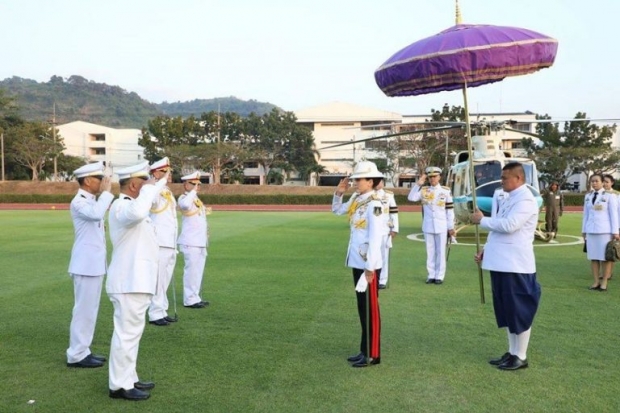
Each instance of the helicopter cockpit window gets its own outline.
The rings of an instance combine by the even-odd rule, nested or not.
[[[474,172],[476,183],[476,187],[490,182],[501,180],[501,176],[502,168],[500,162],[494,161],[490,161],[483,164],[478,164],[474,165]]]
[[[535,180],[534,179],[534,168],[533,164],[521,162],[522,165],[524,170],[526,183],[527,184],[534,187],[538,188],[538,186]]]

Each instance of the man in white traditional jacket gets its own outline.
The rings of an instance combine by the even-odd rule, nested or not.
[[[156,290],[159,253],[156,231],[149,214],[153,201],[165,186],[168,178],[168,173],[158,180],[154,178],[148,180],[148,162],[134,166],[117,170],[121,189],[120,197],[111,205],[109,216],[110,237],[113,245],[113,252],[106,284],[106,289],[114,308],[114,330],[111,342],[109,368],[109,397],[136,400],[145,400],[151,395],[147,392],[154,387],[154,383],[140,381],[136,369],[139,344],[145,325],[146,311]]]
[[[423,210],[423,222],[422,229],[425,239],[427,254],[427,284],[442,284],[445,278],[446,268],[446,254],[447,236],[455,237],[453,200],[450,189],[440,185],[441,168],[435,167],[428,167],[411,190],[407,199],[412,202],[421,201]],[[430,182],[430,186],[423,186],[426,181],[427,175]]]
[[[537,311],[541,295],[541,288],[537,281],[536,266],[533,246],[534,236],[538,221],[539,210],[536,200],[526,184],[524,168],[520,163],[514,162],[504,166],[502,172],[502,191],[496,191],[494,195],[496,199],[491,217],[485,217],[478,209],[471,216],[471,222],[490,232],[483,250],[475,256],[475,260],[482,263],[482,268],[490,271],[494,311],[498,328],[506,328],[508,339],[508,352],[488,362],[502,370],[516,370],[528,367],[527,353],[533,320]]]
[[[384,238],[384,243],[382,247],[383,257],[383,266],[381,269],[381,273],[379,283],[379,289],[385,289],[387,285],[389,276],[389,260],[390,250],[392,247],[392,240],[399,231],[398,209],[393,192],[384,189],[384,181],[383,179],[376,189],[376,194],[380,199],[388,218],[386,224]]]
[[[200,187],[200,171],[181,177],[185,192],[178,198],[178,203],[182,216],[182,224],[181,231],[178,241],[179,249],[183,253],[185,262],[183,280],[183,303],[185,307],[194,309],[203,308],[209,305],[209,301],[203,301],[200,295],[202,281],[207,257],[208,237],[208,225],[205,207],[198,196],[198,191]]]
[[[168,316],[169,305],[167,291],[173,276],[176,260],[177,251],[176,246],[178,233],[177,206],[175,198],[169,188],[165,185],[154,200],[150,212],[150,216],[156,228],[159,251],[159,261],[157,291],[148,310],[149,323],[158,326],[166,326],[177,319]],[[159,180],[167,174],[167,183],[172,182],[171,174],[172,170],[168,158],[166,157],[150,165],[151,176]]]
[[[78,181],[79,189],[70,206],[70,211],[73,222],[75,237],[68,271],[73,280],[75,302],[70,327],[70,342],[67,351],[67,367],[94,368],[103,366],[106,360],[104,356],[93,354],[90,349],[94,335],[104,277],[107,266],[106,246],[104,217],[114,197],[111,193],[111,182],[110,177],[105,177],[103,161],[82,166],[73,172]],[[96,199],[96,194],[101,192],[100,197]]]

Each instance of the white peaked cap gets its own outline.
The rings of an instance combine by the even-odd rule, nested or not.
[[[427,167],[425,171],[428,176],[432,176],[439,175],[442,173],[442,169],[438,167]]]
[[[85,165],[75,170],[73,173],[76,178],[82,178],[90,176],[103,176],[105,168],[102,161],[97,162]]]
[[[377,167],[375,163],[368,161],[360,161],[356,166],[350,178],[352,179],[363,178],[384,178],[383,173],[379,172]]]
[[[152,171],[168,167],[170,167],[169,158],[167,157],[165,157],[155,162],[150,166],[150,170]]]
[[[199,180],[200,180],[201,176],[200,172],[198,171],[189,174],[182,177],[181,178],[182,181]]]
[[[148,173],[148,162],[143,162],[133,166],[118,169],[114,172],[116,172],[120,180],[136,177],[141,177],[148,178],[149,174]]]

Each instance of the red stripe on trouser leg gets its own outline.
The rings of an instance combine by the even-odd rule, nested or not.
[[[378,290],[377,285],[378,281],[376,271],[373,281],[369,285],[368,293],[370,294],[369,299],[369,303],[370,307],[369,311],[370,319],[370,353],[369,357],[374,358],[380,358],[380,333],[381,325],[378,298]]]

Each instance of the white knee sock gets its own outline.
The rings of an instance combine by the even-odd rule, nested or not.
[[[531,328],[517,335],[516,336],[516,354],[521,360],[526,360],[527,355],[527,351],[531,332]]]
[[[516,335],[509,332],[508,328],[506,328],[507,336],[508,336],[509,352],[510,354],[515,355],[517,351],[517,340]]]

